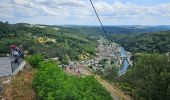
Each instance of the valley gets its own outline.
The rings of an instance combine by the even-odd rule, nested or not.
[[[154,98],[157,96],[152,96],[149,94],[156,95],[157,93],[157,89],[162,90],[159,92],[168,93],[169,89],[168,77],[169,59],[168,61],[169,55],[169,31],[164,31],[151,33],[115,34],[109,34],[111,40],[107,40],[99,31],[98,27],[76,26],[58,26],[42,25],[20,24],[13,24],[15,25],[1,23],[2,29],[1,28],[0,47],[0,54],[1,58],[10,58],[10,53],[9,46],[14,44],[18,46],[22,45],[25,55],[26,66],[29,69],[25,69],[20,73],[27,71],[31,71],[31,79],[32,83],[26,84],[29,86],[33,86],[33,88],[29,88],[33,91],[34,96],[39,97],[45,100],[51,98],[55,99],[58,98],[67,98],[71,97],[75,99],[86,98],[91,98],[101,100],[105,95],[108,99],[123,100],[129,100],[134,99],[145,98],[146,99],[150,97]],[[6,65],[10,65],[10,60],[2,60],[0,61],[2,72],[4,72],[4,62]],[[13,76],[6,79],[10,81],[9,85],[18,85],[13,83],[18,76]],[[163,94],[156,98],[168,98],[169,94]],[[18,90],[14,87],[9,87],[5,85],[7,89],[13,89]],[[2,98],[10,94],[8,94],[1,95]],[[26,77],[21,73],[19,77]],[[152,84],[149,82],[156,82],[159,84]],[[21,79],[16,81],[22,84]],[[148,87],[151,91],[146,91]],[[84,90],[87,94],[82,94]],[[21,87],[18,92],[23,90]],[[76,94],[69,93],[71,91]],[[58,94],[57,98],[54,94]],[[76,85],[72,86],[74,82]],[[144,91],[140,89],[145,88]],[[39,94],[34,95],[35,92]],[[81,97],[77,95],[80,93]],[[165,47],[162,49],[163,45]],[[78,91],[79,87],[81,89]],[[93,88],[95,91],[94,93]]]
[[[170,0],[0,0],[0,100],[170,100]]]

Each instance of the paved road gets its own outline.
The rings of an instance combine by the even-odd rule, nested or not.
[[[11,63],[10,58],[8,57],[0,57],[0,77],[3,76],[7,76],[12,74]]]
[[[17,69],[18,68],[18,64],[17,63],[13,63],[12,66],[12,67],[11,69],[11,58],[9,57],[0,57],[0,77],[5,76],[12,75],[12,70],[13,67],[13,71]],[[21,59],[19,59],[20,64],[23,60]]]

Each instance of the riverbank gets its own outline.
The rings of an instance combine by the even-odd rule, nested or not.
[[[104,38],[100,38],[98,41],[98,45],[96,49],[96,56],[94,58],[87,60],[77,61],[73,61],[69,62],[69,64],[68,65],[64,65],[65,67],[69,67],[73,69],[78,68],[80,68],[82,66],[88,67],[92,69],[94,72],[98,70],[102,71],[103,73],[105,70],[105,69],[115,66],[116,66],[116,69],[118,69],[118,73],[120,77],[121,75],[125,74],[128,69],[128,66],[132,64],[132,61],[130,60],[132,56],[133,55],[129,52],[125,51],[125,49],[118,44],[114,42],[110,43],[105,39]]]

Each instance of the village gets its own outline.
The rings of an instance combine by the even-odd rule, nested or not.
[[[96,70],[104,71],[106,68],[116,66],[116,68],[120,70],[123,69],[124,66],[127,67],[129,66],[127,65],[132,65],[132,61],[130,60],[132,56],[133,55],[129,52],[125,52],[124,48],[123,48],[118,44],[117,44],[114,42],[111,43],[107,40],[102,37],[100,37],[97,41],[96,56],[91,59],[88,59],[88,55],[90,54],[82,55],[80,55],[80,58],[84,58],[79,61],[71,61],[67,64],[69,65],[60,65],[64,68],[74,69],[72,70],[76,73],[80,73],[83,74],[85,70],[84,68],[87,68],[91,70],[92,71],[98,71]],[[38,37],[37,40],[37,42],[44,43],[45,41],[42,37]],[[46,41],[54,41],[54,42],[56,41],[48,38],[47,37]],[[126,60],[127,61],[126,66],[124,62],[124,61]],[[12,67],[9,67],[10,71],[11,70],[10,68]],[[5,72],[9,72],[7,71],[2,71]],[[124,70],[122,73],[125,73]],[[127,71],[127,68],[126,69],[125,71]],[[9,61],[11,60],[6,60]],[[55,58],[54,60],[56,60]],[[10,64],[9,62],[8,64]]]
[[[124,48],[114,42],[110,43],[105,39],[101,37],[100,38],[97,42],[98,42],[98,47],[96,49],[96,56],[92,59],[87,59],[79,61],[70,61],[68,65],[62,65],[64,68],[72,70],[72,68],[74,72],[80,74],[85,74],[85,69],[87,68],[91,70],[92,71],[101,70],[99,71],[104,71],[106,68],[116,66],[116,68],[120,70],[124,68],[122,67],[127,67],[125,71],[127,71],[128,65],[132,65],[132,61],[130,60],[132,56],[133,55],[129,52],[125,52]],[[124,63],[126,61],[128,62],[125,66]],[[121,72],[124,73],[126,72]]]

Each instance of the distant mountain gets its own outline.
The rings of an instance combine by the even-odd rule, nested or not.
[[[138,25],[115,25],[111,26],[104,26],[105,29],[108,34],[108,35],[119,34],[137,34],[153,32],[164,31],[170,30],[170,25],[160,25],[154,26]],[[68,33],[80,33],[85,35],[94,36],[105,35],[101,27],[102,26],[96,26],[80,25],[50,25],[36,24],[20,23],[12,25],[15,26],[23,26],[36,27],[40,28],[49,27],[59,28],[59,29],[64,31]],[[2,22],[0,22],[1,27],[3,27],[2,24]]]
[[[134,25],[120,25],[116,26],[104,26],[104,27],[106,31],[109,35],[116,34],[136,34],[145,33],[152,32],[165,31],[170,30],[170,25],[164,25],[154,26],[150,26]],[[62,27],[70,29],[76,30],[83,34],[90,35],[104,35],[104,34],[100,26],[93,26],[77,25],[64,25],[66,26],[62,26]]]
[[[141,33],[154,32],[163,31],[170,30],[170,26],[143,26],[137,25],[134,25],[130,26],[105,26],[105,28],[108,33],[109,34],[113,34],[117,33],[124,34],[132,34]]]

